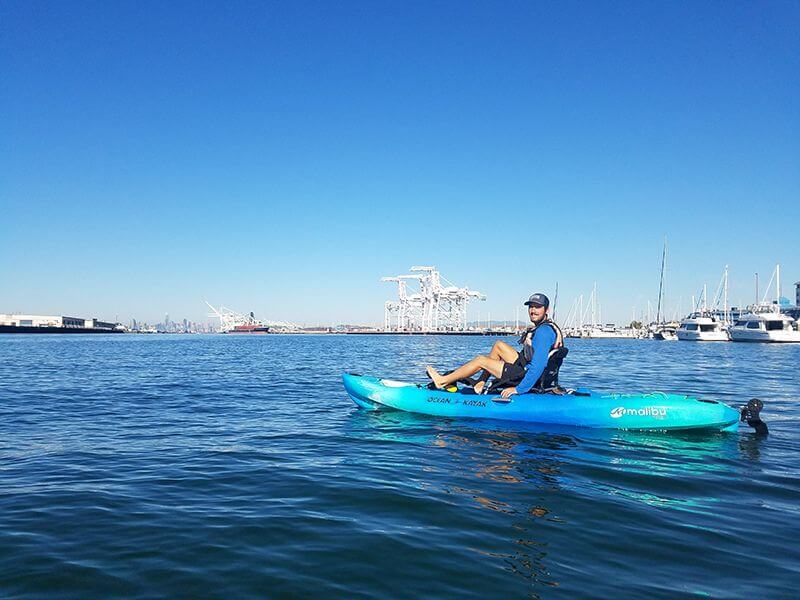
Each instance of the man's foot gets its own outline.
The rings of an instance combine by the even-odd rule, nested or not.
[[[482,393],[485,386],[486,381],[478,381],[473,387],[473,389],[476,394],[480,394]]]
[[[437,372],[432,366],[428,366],[426,369],[428,375],[439,390],[445,388],[444,377]]]

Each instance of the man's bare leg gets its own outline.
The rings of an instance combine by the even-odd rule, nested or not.
[[[474,358],[449,374],[445,376],[441,375],[431,366],[427,366],[427,371],[437,388],[442,388],[463,378],[471,376],[481,370],[485,371],[496,377],[501,377],[504,361],[481,355]]]
[[[501,360],[508,363],[514,363],[517,359],[519,355],[517,351],[507,343],[501,340],[497,340],[494,344],[488,356],[490,359]],[[480,376],[478,381],[473,389],[478,395],[482,392],[486,382],[492,374],[488,371],[484,370]]]
[[[502,360],[509,363],[514,363],[519,356],[519,353],[505,341],[499,340],[494,343],[494,344],[489,354],[489,358]]]

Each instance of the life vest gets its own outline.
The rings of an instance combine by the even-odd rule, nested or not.
[[[564,346],[563,340],[564,338],[563,334],[558,326],[555,322],[548,318],[537,325],[528,328],[519,340],[523,347],[520,355],[522,359],[523,366],[527,366],[531,361],[533,357],[532,340],[537,328],[547,325],[553,329],[556,335],[556,339],[548,353],[548,357],[552,356],[560,348]]]

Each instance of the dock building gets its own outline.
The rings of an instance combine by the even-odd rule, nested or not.
[[[788,307],[781,309],[784,313],[799,321],[800,321],[800,281],[795,283],[796,290],[795,299],[795,305],[792,307]]]
[[[69,316],[16,314],[0,314],[0,333],[109,333],[118,332],[122,330],[116,323],[107,322],[94,318],[87,319]]]

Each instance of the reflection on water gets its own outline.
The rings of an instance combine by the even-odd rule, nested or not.
[[[708,486],[709,479],[735,484],[749,463],[757,462],[766,439],[746,432],[739,434],[715,432],[679,432],[665,433],[587,429],[465,419],[444,419],[393,411],[353,411],[349,421],[349,434],[366,439],[427,446],[436,450],[436,467],[426,464],[423,468],[438,475],[429,492],[461,497],[461,503],[510,518],[505,552],[490,551],[477,544],[470,549],[502,562],[510,573],[522,577],[535,586],[559,586],[559,581],[548,566],[549,538],[553,528],[568,528],[572,521],[551,504],[551,498],[560,507],[589,500],[601,516],[608,509],[596,500],[605,497],[611,504],[621,501],[660,510],[686,512],[699,517],[713,515],[719,500]],[[530,590],[531,597],[539,597],[537,592]]]
[[[761,457],[761,447],[765,445],[768,439],[766,436],[758,435],[748,432],[742,433],[744,434],[739,435],[737,441],[740,455],[748,461],[754,463],[758,463]]]

